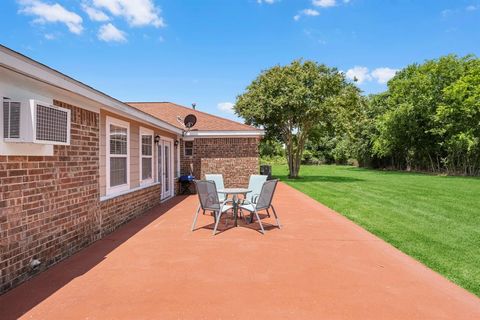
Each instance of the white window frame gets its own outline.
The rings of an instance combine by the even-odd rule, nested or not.
[[[107,116],[106,119],[106,182],[106,194],[109,195],[126,191],[130,189],[130,125],[128,122]],[[113,157],[124,157],[124,155],[110,155],[110,125],[118,126],[127,129],[127,183],[122,185],[110,187],[110,159]]]
[[[154,132],[153,130],[142,127],[140,127],[139,134],[139,177],[140,185],[154,184],[154,151],[155,153],[154,144]],[[142,136],[145,136],[143,135],[151,136],[152,138],[152,152],[151,156],[146,156],[142,154]],[[143,161],[142,163],[143,158],[150,158],[151,162],[151,178],[143,180],[142,181],[143,165]]]

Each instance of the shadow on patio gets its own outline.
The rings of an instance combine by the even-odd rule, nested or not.
[[[12,319],[21,316],[37,319],[192,319],[205,318],[268,319],[277,318],[300,319],[471,319],[480,317],[480,300],[359,227],[348,220],[303,194],[283,184],[279,184],[274,203],[283,225],[282,230],[274,227],[274,218],[263,217],[268,230],[265,235],[258,234],[258,224],[232,228],[221,223],[221,233],[212,237],[213,217],[201,214],[194,232],[189,230],[197,203],[197,197],[179,197],[159,206],[84,250],[17,288],[0,297],[0,319]]]
[[[94,267],[106,259],[107,255],[144,228],[163,215],[186,198],[185,196],[179,196],[155,208],[153,208],[143,215],[133,220],[122,226],[117,230],[79,252],[24,283],[0,297],[0,319],[17,319],[47,298],[76,278],[88,273]]]

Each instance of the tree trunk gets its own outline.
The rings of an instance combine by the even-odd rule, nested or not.
[[[289,139],[291,144],[288,148],[290,151],[288,156],[289,158],[289,178],[298,178],[300,169],[302,156],[306,138],[306,136],[303,131],[299,132],[295,143],[294,139]]]
[[[301,161],[297,155],[296,151],[293,155],[292,153],[291,160],[292,165],[293,166],[289,167],[289,178],[298,178],[299,171],[300,167],[300,163]]]

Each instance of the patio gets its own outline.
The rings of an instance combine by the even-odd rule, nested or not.
[[[273,201],[283,225],[283,229],[276,229],[273,218],[264,218],[266,235],[258,233],[258,224],[238,227],[226,230],[223,222],[218,236],[212,236],[213,217],[200,215],[195,233],[189,230],[198,201],[196,196],[178,197],[156,208],[82,251],[0,297],[0,319],[14,319],[20,317],[38,319],[199,319],[222,318],[361,319],[469,319],[480,318],[480,300],[344,218],[301,193],[280,183]]]

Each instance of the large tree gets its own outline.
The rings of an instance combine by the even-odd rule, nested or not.
[[[263,127],[266,131],[268,137],[274,137],[285,144],[289,170],[289,177],[294,178],[298,177],[302,156],[306,140],[314,128],[318,128],[320,123],[324,128],[336,118],[336,107],[341,108],[343,103],[339,103],[343,96],[351,98],[351,93],[358,94],[358,90],[351,84],[347,82],[344,75],[336,69],[311,61],[297,60],[286,66],[276,66],[264,71],[249,85],[244,93],[238,96],[235,106],[235,112],[246,120],[249,124]]]
[[[476,156],[476,136],[475,129],[478,125],[477,111],[479,103],[475,90],[479,69],[474,66],[478,66],[478,60],[471,56],[460,58],[454,55],[448,55],[435,60],[429,60],[422,64],[412,64],[397,73],[388,83],[388,89],[382,102],[385,104],[385,113],[377,118],[377,127],[379,134],[373,145],[375,153],[382,157],[390,157],[395,167],[421,170],[442,171],[446,165],[456,167],[460,159],[451,157],[453,151],[460,156],[460,149],[475,152],[472,156]]]

